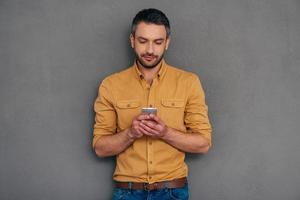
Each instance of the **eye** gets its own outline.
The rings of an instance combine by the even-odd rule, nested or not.
[[[143,44],[147,42],[146,40],[139,40],[138,39],[139,43]]]
[[[163,40],[158,40],[154,42],[156,43],[155,44],[159,45],[163,44]]]

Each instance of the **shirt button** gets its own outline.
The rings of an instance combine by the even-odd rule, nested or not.
[[[152,142],[150,140],[149,145],[152,145]]]
[[[152,176],[149,176],[149,179],[152,179]]]
[[[152,107],[152,104],[150,104],[149,107]]]
[[[172,106],[175,106],[175,103],[172,103]]]
[[[127,107],[130,107],[130,104],[127,104]]]
[[[152,161],[148,162],[151,164],[152,164]]]

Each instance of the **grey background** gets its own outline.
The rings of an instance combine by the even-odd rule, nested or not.
[[[196,0],[183,1],[175,0],[154,0],[150,1],[130,0],[115,1],[103,0],[74,1],[70,0],[0,0],[0,159],[0,200],[27,199],[38,200],[86,199],[84,200],[111,199],[114,158],[101,159],[95,156],[91,148],[92,128],[94,121],[93,105],[100,82],[105,76],[125,68],[132,63],[133,56],[128,41],[130,23],[137,11],[143,8],[156,7],[164,11],[170,19],[172,28],[172,42],[167,54],[166,59],[169,63],[199,74],[205,90],[213,129],[213,147],[207,155],[188,155],[187,160],[190,171],[190,199],[221,200],[267,200],[300,200],[300,136],[299,132],[300,126],[300,0],[294,0]]]

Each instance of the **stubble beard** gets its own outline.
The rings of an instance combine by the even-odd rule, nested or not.
[[[155,67],[160,63],[164,56],[164,52],[160,57],[156,56],[155,56],[156,62],[155,62],[152,64],[148,64],[144,62],[142,57],[146,54],[142,54],[141,56],[139,55],[135,52],[137,61],[138,61],[141,66],[148,69],[151,69]],[[153,56],[154,56],[154,55],[150,55]],[[148,53],[147,55],[149,55]]]

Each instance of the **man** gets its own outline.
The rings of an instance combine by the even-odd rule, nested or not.
[[[133,20],[130,38],[131,45],[136,55],[135,63],[129,68],[104,79],[99,88],[99,93],[94,106],[96,114],[94,129],[93,148],[99,157],[116,156],[116,166],[113,178],[116,182],[113,194],[113,199],[157,199],[161,200],[168,199],[188,199],[188,186],[187,181],[188,169],[184,161],[185,152],[196,153],[206,153],[211,145],[211,127],[208,117],[208,112],[202,87],[198,78],[195,74],[178,69],[167,64],[164,59],[164,54],[170,43],[170,28],[169,21],[164,13],[156,9],[146,9],[139,12]],[[157,114],[141,113],[143,107],[157,108]]]

